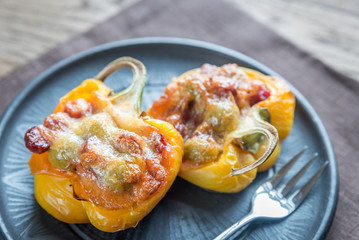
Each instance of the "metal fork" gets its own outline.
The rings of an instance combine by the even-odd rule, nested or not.
[[[243,218],[234,224],[214,239],[217,240],[222,240],[227,239],[243,227],[252,221],[259,218],[272,219],[280,219],[288,216],[298,208],[308,194],[322,172],[328,164],[327,160],[307,183],[299,189],[288,195],[298,180],[318,155],[316,152],[312,157],[297,174],[292,177],[287,183],[277,187],[290,168],[291,168],[307,148],[305,147],[270,178],[260,186],[258,188],[252,198],[252,210]]]

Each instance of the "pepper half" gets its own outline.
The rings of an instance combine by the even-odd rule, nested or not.
[[[180,132],[184,140],[184,157],[179,175],[188,181],[203,188],[220,192],[239,192],[250,184],[256,176],[257,171],[264,171],[273,166],[280,153],[281,141],[289,134],[294,118],[295,99],[287,84],[281,79],[265,75],[253,70],[239,67],[235,64],[229,64],[218,67],[206,64],[199,69],[191,70],[174,79],[166,88],[164,93],[148,110],[149,116],[170,122]]]
[[[171,124],[163,121],[140,116],[140,110],[143,88],[145,84],[146,70],[142,63],[130,57],[123,57],[112,62],[93,79],[86,80],[80,85],[61,98],[53,114],[46,118],[43,125],[30,128],[25,135],[25,142],[28,149],[33,152],[29,164],[31,172],[34,176],[35,197],[40,205],[50,214],[59,220],[68,223],[86,223],[90,222],[98,229],[108,232],[114,232],[136,226],[139,221],[150,212],[163,197],[170,187],[178,173],[183,155],[183,144],[182,137]],[[110,73],[124,67],[129,67],[133,72],[134,80],[130,87],[120,93],[114,94],[103,82]]]

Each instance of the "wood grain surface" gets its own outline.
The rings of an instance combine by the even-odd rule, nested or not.
[[[58,44],[67,40],[77,34],[85,31],[92,27],[97,23],[110,17],[114,14],[132,4],[135,0],[63,0],[59,1],[37,0],[0,0],[0,77],[10,72],[18,66],[41,55]]]
[[[276,0],[269,1],[263,0],[227,0],[235,6],[245,10],[258,20],[264,23],[297,45],[313,54],[321,60],[343,73],[359,81],[359,0],[304,0],[298,1]],[[115,13],[127,7],[137,0],[66,0],[58,1],[36,0],[0,0],[0,76],[6,75],[18,66],[41,55],[58,44],[110,17]]]
[[[306,50],[335,69],[359,81],[359,1],[355,0],[302,0],[298,1],[278,0],[273,0],[269,1],[263,0],[253,0],[249,1],[243,0],[229,0],[238,7],[246,11],[261,22],[269,26],[274,30],[300,47]]]

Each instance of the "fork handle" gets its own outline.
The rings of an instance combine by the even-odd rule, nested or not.
[[[227,229],[214,239],[215,240],[225,240],[229,238],[236,232],[255,219],[259,217],[252,212],[250,212],[250,213]]]

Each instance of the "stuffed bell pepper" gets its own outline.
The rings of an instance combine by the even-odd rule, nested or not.
[[[30,128],[25,135],[25,145],[33,153],[29,165],[34,178],[35,197],[38,202],[49,214],[66,223],[86,223],[90,222],[97,228],[103,231],[113,232],[136,226],[139,221],[152,210],[165,194],[173,182],[179,170],[183,154],[183,148],[182,137],[171,124],[163,121],[140,116],[140,108],[143,89],[145,84],[146,70],[142,63],[130,57],[123,57],[112,62],[93,79],[85,80],[77,87],[61,98],[59,103],[54,112],[45,119],[42,125]],[[116,94],[106,86],[103,82],[108,75],[117,70],[128,66],[133,72],[134,80],[131,86],[125,90]]]
[[[219,67],[205,63],[200,69],[191,70],[174,79],[166,88],[160,99],[156,100],[148,111],[149,116],[169,122],[181,133],[184,141],[184,156],[179,175],[188,181],[203,188],[220,192],[237,192],[249,185],[256,176],[257,171],[265,171],[273,165],[278,157],[282,140],[289,134],[293,122],[295,103],[295,99],[288,85],[281,79],[264,75],[256,71],[239,67],[235,64],[227,64]]]

